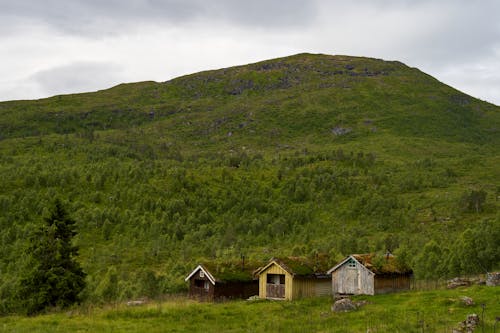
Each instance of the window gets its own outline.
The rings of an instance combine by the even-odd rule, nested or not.
[[[205,276],[204,271],[202,270],[200,270],[199,274],[200,278],[204,278]]]
[[[200,288],[202,288],[208,291],[210,287],[210,282],[207,280],[205,280],[195,279],[194,282],[195,287]]]
[[[267,274],[267,284],[282,285],[286,284],[285,283],[285,275],[283,274]]]
[[[349,268],[356,268],[356,261],[351,258],[350,258],[347,263]]]

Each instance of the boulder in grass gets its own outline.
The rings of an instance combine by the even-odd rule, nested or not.
[[[487,273],[486,280],[486,285],[489,286],[500,286],[500,272],[490,272],[492,273]]]
[[[357,307],[356,306],[349,298],[342,298],[344,299],[337,300],[332,306],[332,311],[335,312],[346,312],[354,310],[356,310]]]
[[[466,306],[470,306],[474,305],[474,302],[472,298],[465,296],[461,296],[460,299],[461,303]]]
[[[478,325],[479,325],[480,320],[478,315],[476,314],[469,314],[465,320],[459,323],[457,327],[452,329],[452,333],[473,333]]]
[[[471,281],[469,279],[461,278],[459,278],[457,277],[447,281],[447,288],[450,289],[454,289],[458,287],[466,286],[470,286],[471,285]]]
[[[341,136],[349,133],[353,131],[352,130],[351,128],[346,128],[338,126],[337,126],[333,128],[332,127],[331,132],[337,136]]]
[[[132,300],[127,302],[126,305],[129,306],[140,306],[148,303],[146,298],[142,298],[144,299]]]

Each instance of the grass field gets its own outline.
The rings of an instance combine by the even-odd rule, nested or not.
[[[150,333],[157,332],[449,332],[468,314],[475,313],[484,318],[484,326],[477,327],[477,332],[494,332],[495,318],[500,317],[500,287],[476,286],[451,290],[419,291],[385,295],[355,297],[356,300],[367,300],[369,303],[356,311],[345,313],[334,313],[330,311],[332,303],[330,298],[316,298],[290,302],[268,301],[234,301],[222,303],[198,303],[181,297],[136,307],[128,307],[124,304],[109,305],[102,307],[82,306],[71,311],[52,313],[35,317],[8,316],[0,318],[0,332],[146,332]],[[472,306],[464,306],[460,300],[461,295],[471,297],[476,303]]]

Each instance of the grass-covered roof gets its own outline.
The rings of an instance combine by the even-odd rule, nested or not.
[[[218,282],[241,281],[250,281],[254,279],[254,272],[263,264],[257,262],[247,261],[243,262],[243,261],[208,261],[201,264],[215,279]]]
[[[413,270],[405,264],[400,261],[393,255],[389,253],[383,255],[381,254],[370,253],[368,254],[353,254],[352,256],[367,268],[376,274],[382,275],[387,274],[387,275],[394,274],[411,274]]]
[[[328,257],[324,256],[316,256],[315,258],[295,257],[284,257],[274,258],[270,261],[274,261],[291,274],[298,276],[305,276],[310,275],[325,274],[328,268]]]

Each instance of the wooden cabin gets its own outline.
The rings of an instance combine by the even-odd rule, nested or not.
[[[396,258],[392,254],[388,253],[383,257],[377,257],[373,254],[354,254],[347,257],[327,272],[331,276],[332,290],[333,294],[348,295],[354,295],[363,294],[370,295],[401,291],[410,289],[410,283],[412,276],[412,270],[397,262]]]
[[[245,299],[258,294],[259,290],[258,279],[254,278],[253,271],[255,271],[255,267],[246,265],[244,266],[240,263],[205,263],[197,266],[185,279],[189,284],[189,297],[203,301],[214,301],[241,298]]]
[[[296,258],[272,258],[268,264],[258,270],[256,274],[259,276],[259,297],[263,299],[286,300],[292,300],[304,297],[322,296],[331,294],[331,276],[326,274],[325,270],[321,271],[321,269],[312,265],[304,260]]]

